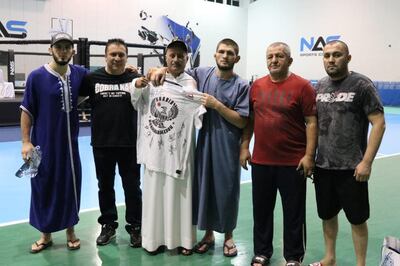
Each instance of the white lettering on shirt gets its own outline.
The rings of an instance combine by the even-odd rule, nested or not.
[[[129,92],[133,91],[134,88],[132,83],[130,82],[122,84],[106,84],[96,83],[95,86],[95,92],[96,94],[100,93],[104,91],[124,91]]]
[[[316,97],[316,101],[319,102],[331,102],[329,103],[338,102],[353,102],[356,92],[337,92],[335,93],[318,93]]]

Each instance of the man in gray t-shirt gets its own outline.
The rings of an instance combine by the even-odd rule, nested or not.
[[[342,208],[351,226],[354,246],[358,266],[365,265],[368,236],[367,220],[369,216],[368,183],[374,158],[381,142],[385,128],[385,122],[382,104],[373,83],[365,76],[348,70],[348,64],[352,58],[347,45],[341,41],[333,41],[326,44],[323,51],[323,63],[328,76],[320,80],[316,86],[317,92],[316,99],[319,131],[315,175],[315,185],[318,213],[319,217],[323,220],[323,228],[325,243],[325,256],[321,261],[311,265],[336,265],[335,246],[338,230],[338,222],[337,215]],[[368,127],[371,122],[372,126],[368,141]]]
[[[383,113],[383,108],[373,83],[368,78],[361,74],[354,72],[349,72],[347,76],[342,80],[337,81],[328,76],[320,80],[317,86],[317,99],[319,125],[318,154],[316,163],[320,168],[341,170],[355,169],[359,162],[362,161],[367,145],[367,138],[369,122],[368,117],[369,114],[375,112]]]

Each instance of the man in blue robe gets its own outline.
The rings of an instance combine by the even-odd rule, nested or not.
[[[233,240],[233,230],[235,229],[238,215],[240,184],[240,169],[239,160],[242,129],[246,126],[249,113],[249,101],[248,96],[249,84],[233,72],[234,65],[240,60],[238,45],[232,39],[224,39],[218,43],[215,56],[217,67],[200,67],[193,70],[192,74],[198,84],[198,90],[206,94],[204,104],[207,108],[207,112],[203,118],[203,127],[199,132],[196,150],[196,170],[194,183],[193,220],[200,230],[206,230],[204,237],[195,248],[195,252],[200,253],[206,252],[210,246],[214,245],[214,239],[213,230],[225,235],[223,254],[228,257],[237,256],[237,250]]]
[[[88,71],[81,67],[68,64],[75,52],[73,48],[73,41],[71,36],[65,33],[57,33],[52,38],[49,50],[53,60],[49,63],[35,70],[29,75],[21,108],[22,156],[25,161],[29,160],[29,156],[35,146],[40,146],[42,156],[37,175],[31,179],[31,195],[30,224],[42,233],[40,239],[32,244],[30,253],[37,253],[52,245],[51,233],[61,230],[66,229],[67,249],[74,250],[80,248],[80,240],[75,236],[74,227],[79,221],[78,215],[80,206],[81,178],[81,167],[78,149],[78,141],[79,123],[77,107],[79,89],[83,78]]]

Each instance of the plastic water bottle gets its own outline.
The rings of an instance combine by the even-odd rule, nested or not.
[[[42,155],[41,153],[40,146],[36,146],[28,155],[28,159],[18,170],[15,175],[20,178],[24,177],[28,177],[33,178],[37,175],[38,170],[41,160]]]

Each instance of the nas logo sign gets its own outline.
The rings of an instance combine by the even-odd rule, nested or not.
[[[0,37],[9,38],[14,38],[23,39],[27,37],[27,31],[24,26],[28,23],[25,21],[10,20],[6,22],[0,20]]]
[[[330,35],[332,36],[328,36],[324,37],[322,36],[306,38],[305,37],[301,37],[300,42],[300,56],[322,56],[322,51],[325,44],[331,41],[338,40],[339,40],[341,36],[339,35]]]

